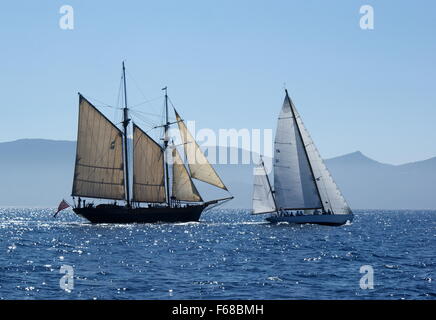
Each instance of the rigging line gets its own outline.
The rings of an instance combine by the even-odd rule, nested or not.
[[[135,110],[134,112],[133,110],[132,115],[134,115],[137,119],[142,120],[140,121],[144,123],[148,126],[149,126],[153,127],[156,126],[156,123],[146,118],[139,114],[136,114]]]
[[[142,102],[136,104],[130,107],[133,108],[149,103],[158,100],[163,98],[160,96],[153,99],[149,100],[146,100]]]
[[[170,103],[174,110],[176,110],[176,109],[170,98],[168,96],[168,99]]]
[[[130,74],[130,72],[126,70],[128,75],[133,81],[138,90],[141,94],[143,96],[144,100],[149,100],[149,98],[147,98],[139,86],[137,82],[134,77]]]
[[[86,96],[82,94],[82,96],[86,99],[91,102],[94,101],[98,102],[100,105],[97,106],[100,107],[104,107],[108,108],[119,109],[116,107],[101,101],[95,98],[91,97],[87,95]],[[94,103],[93,104],[94,106]]]
[[[123,80],[123,76],[121,71],[120,81],[119,82],[119,87],[117,99],[116,104],[119,107],[121,107],[121,103],[120,102],[122,92]]]
[[[121,73],[119,84],[119,87],[118,94],[116,102],[116,106],[121,109],[121,104],[120,102],[122,90],[123,81],[122,72]],[[114,115],[114,119],[117,119],[117,112],[115,112]]]
[[[153,123],[155,122],[151,120],[146,117],[145,115],[141,113],[136,111],[137,110],[132,110],[132,113],[138,116],[139,117],[145,119],[143,120],[151,123]]]
[[[161,115],[159,114],[146,112],[138,110],[133,110],[133,111],[144,115],[151,116],[159,117],[160,119]]]
[[[208,208],[204,209],[204,212],[210,211],[212,209],[218,208],[222,206],[226,203],[230,201],[231,200],[233,199],[227,199],[225,200],[217,203],[207,207]]]
[[[175,106],[172,102],[170,98],[168,96],[168,99],[170,103],[174,110],[176,110]],[[184,119],[181,120],[184,121]]]
[[[147,123],[143,121],[143,120],[139,118],[135,118],[135,123],[137,123],[138,125],[138,123],[142,125],[139,127],[145,127],[148,129],[146,130],[154,128],[154,125],[152,124]]]

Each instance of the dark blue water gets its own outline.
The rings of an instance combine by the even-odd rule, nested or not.
[[[436,299],[435,263],[436,241],[436,211],[357,211],[354,223],[343,227],[272,225],[263,222],[263,217],[249,215],[248,211],[238,210],[211,211],[204,214],[201,223],[144,225],[91,225],[77,217],[70,211],[61,212],[56,220],[51,218],[53,210],[29,209],[0,209],[0,299],[404,299]],[[359,272],[361,265],[371,265],[374,271],[374,289],[361,290],[358,282],[363,275]],[[74,270],[74,288],[68,292],[60,288],[61,265],[71,265]]]

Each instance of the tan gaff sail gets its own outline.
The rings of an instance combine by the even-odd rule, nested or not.
[[[177,121],[181,135],[184,146],[185,153],[188,161],[188,165],[190,170],[191,177],[223,189],[228,190],[224,184],[203,153],[195,140],[187,129],[186,125],[180,117],[178,113],[175,111]]]
[[[193,202],[199,202],[203,201],[195,186],[192,181],[180,155],[176,148],[172,149],[173,163],[172,167],[173,171],[172,196],[177,200]]]
[[[72,195],[77,196],[110,199],[125,199],[124,172],[122,138],[122,134],[120,130],[101,113],[88,101],[84,97],[80,95],[79,99],[79,117],[76,158]]]
[[[133,151],[134,155],[133,166],[133,201],[142,202],[165,202],[166,197],[165,194],[164,169],[164,156],[162,148],[159,145],[137,126],[133,124]]]

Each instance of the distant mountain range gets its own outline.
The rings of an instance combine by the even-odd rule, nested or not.
[[[355,152],[338,157],[326,160],[326,164],[343,193],[352,208],[371,209],[436,209],[436,157],[427,160],[399,165],[384,164],[371,159],[359,152]],[[52,207],[57,205],[62,198],[69,199],[71,190],[75,156],[75,142],[69,141],[59,141],[36,139],[24,139],[11,142],[0,143],[0,206]],[[215,167],[235,198],[225,206],[233,208],[251,208],[251,201],[253,164],[236,164],[224,165],[215,165]],[[197,183],[198,187],[207,200],[224,195],[202,183]]]

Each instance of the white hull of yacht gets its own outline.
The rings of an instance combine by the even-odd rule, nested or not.
[[[329,215],[310,215],[290,216],[274,215],[270,217],[266,218],[266,220],[272,223],[278,223],[283,222],[299,224],[316,224],[334,226],[339,226],[353,220],[353,214],[333,214]]]

